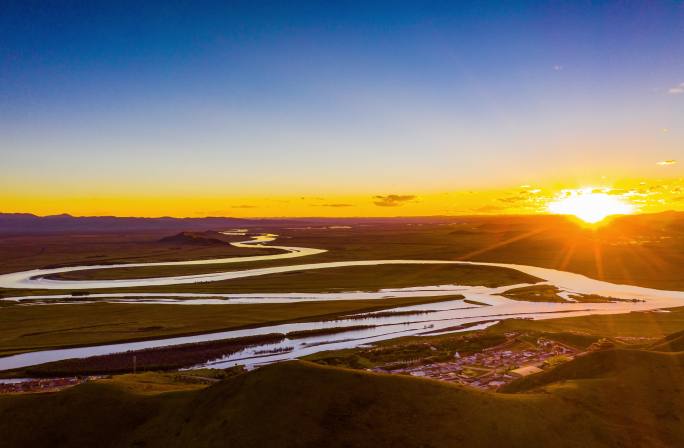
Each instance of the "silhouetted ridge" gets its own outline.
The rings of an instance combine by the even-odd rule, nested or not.
[[[217,237],[217,233],[208,231],[206,232],[186,232],[179,232],[178,234],[166,237],[160,239],[159,242],[163,243],[184,244],[198,245],[205,246],[226,245],[227,243]]]

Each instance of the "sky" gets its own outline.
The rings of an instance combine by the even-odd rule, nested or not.
[[[667,1],[350,2],[80,1],[5,0],[0,15],[0,212],[89,215],[148,216],[374,216],[544,212],[546,203],[569,189],[601,188],[635,203],[640,211],[684,210],[684,1]]]

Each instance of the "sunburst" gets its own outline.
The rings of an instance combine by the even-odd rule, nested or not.
[[[586,188],[574,190],[564,190],[557,199],[549,203],[547,207],[551,213],[569,215],[573,215],[585,222],[592,224],[597,223],[609,216],[634,213],[635,209],[633,204],[616,195],[612,195],[604,191],[597,191],[592,188]]]

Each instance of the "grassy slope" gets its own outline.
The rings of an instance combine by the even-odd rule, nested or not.
[[[491,327],[488,331],[496,332],[520,330],[528,330],[546,332],[576,332],[602,336],[663,337],[667,335],[684,329],[684,307],[670,309],[670,313],[638,312],[610,315],[593,315],[577,317],[559,318],[543,320],[529,320],[509,319]]]
[[[633,376],[641,378],[658,374],[669,378],[668,382],[674,385],[682,381],[675,376],[681,374],[684,367],[684,353],[677,352],[669,353],[641,350],[619,349],[590,352],[578,357],[571,362],[565,363],[535,375],[531,375],[508,384],[502,391],[509,392],[517,392],[534,390],[560,382],[575,380],[618,380],[626,384],[632,382],[637,385],[638,381]],[[642,383],[642,389],[648,389],[647,383]],[[655,384],[650,386],[659,386]]]
[[[675,333],[670,334],[661,340],[657,342],[650,347],[650,350],[657,351],[669,351],[671,352],[684,351],[684,331],[680,331]]]
[[[7,447],[49,446],[242,447],[276,446],[281,447],[347,446],[366,447],[473,447],[502,446],[520,447],[539,446],[572,447],[582,446],[663,447],[684,444],[684,428],[677,418],[684,411],[681,387],[681,366],[670,362],[676,355],[666,355],[668,369],[634,367],[618,381],[613,377],[599,376],[548,388],[547,393],[499,394],[477,391],[434,381],[324,367],[298,362],[275,365],[229,379],[202,390],[160,394],[137,393],[135,385],[125,388],[116,384],[89,384],[51,395],[0,396],[0,431],[5,437]]]
[[[0,355],[60,347],[88,345],[175,336],[225,330],[255,325],[279,323],[287,321],[313,319],[345,313],[352,313],[459,298],[455,296],[431,297],[398,298],[375,300],[324,301],[283,304],[189,305],[151,305],[99,303],[76,305],[14,306],[0,310]]]

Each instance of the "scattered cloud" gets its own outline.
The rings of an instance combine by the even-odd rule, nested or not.
[[[660,166],[668,166],[677,164],[677,161],[675,160],[669,159],[671,160],[666,160],[657,162],[656,164]]]
[[[504,210],[515,210],[518,212],[537,212],[545,210],[546,205],[551,198],[548,193],[540,188],[535,188],[527,184],[519,186],[522,190],[516,192],[512,191],[508,195],[496,199]],[[497,212],[494,209],[490,210],[485,209],[481,212]]]
[[[416,195],[403,195],[391,194],[383,196],[381,195],[374,196],[374,202],[373,202],[376,206],[387,207],[394,207],[403,205],[405,203],[416,199]]]
[[[672,95],[676,95],[683,94],[684,92],[684,82],[681,83],[673,87],[668,90],[668,93]]]
[[[556,71],[562,71],[564,67],[561,65],[554,65],[553,68]]]
[[[341,208],[347,207],[351,207],[353,206],[352,204],[342,203],[331,203],[327,204],[315,204],[315,205],[324,207]]]

